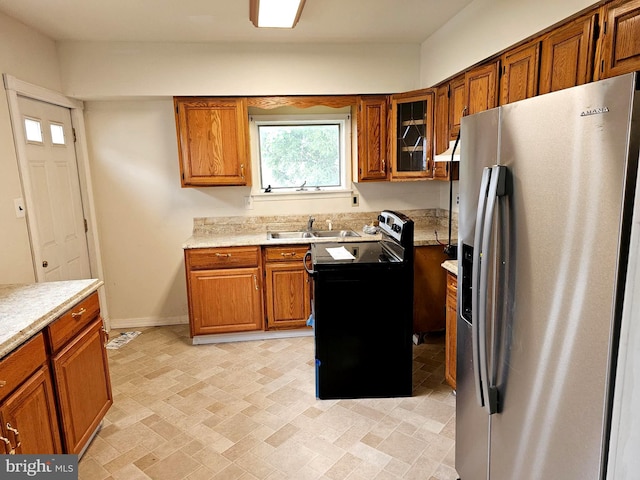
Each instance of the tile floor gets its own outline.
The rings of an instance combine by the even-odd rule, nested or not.
[[[414,395],[409,398],[341,400],[316,400],[315,395],[312,337],[196,346],[191,346],[186,325],[142,329],[142,334],[118,350],[108,350],[114,401],[101,430],[80,461],[78,477],[82,480],[125,479],[285,480],[386,480],[399,479],[448,480],[457,478],[454,468],[455,397],[444,381],[444,338],[436,335],[414,349]]]

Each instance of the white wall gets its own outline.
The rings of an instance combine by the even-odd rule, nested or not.
[[[0,255],[0,283],[24,283],[33,282],[35,278],[31,257],[27,227],[25,218],[17,218],[14,209],[14,199],[22,197],[21,186],[6,95],[0,95],[0,228],[1,232]],[[41,34],[5,15],[0,12],[0,72],[9,74],[22,80],[55,90],[60,91],[61,87],[56,47],[54,42]]]
[[[420,83],[421,87],[433,86],[445,79],[458,73],[475,64],[572,15],[598,3],[592,0],[475,0],[422,44],[421,50]]]
[[[94,43],[62,42],[59,46],[64,91],[67,95],[83,99],[188,95],[273,95],[387,93],[418,89],[420,45],[395,44],[391,45],[347,44],[316,45],[312,44],[228,44]]]

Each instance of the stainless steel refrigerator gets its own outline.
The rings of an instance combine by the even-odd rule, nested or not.
[[[615,366],[623,304],[638,162],[640,101],[636,74],[630,74],[528,99],[463,118],[461,128],[457,353],[456,468],[461,480],[585,480],[605,478]]]

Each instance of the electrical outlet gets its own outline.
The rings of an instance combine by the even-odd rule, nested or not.
[[[352,207],[356,207],[359,206],[359,195],[355,194],[352,197]]]
[[[459,205],[460,201],[460,197],[458,193],[456,196],[456,205]]]

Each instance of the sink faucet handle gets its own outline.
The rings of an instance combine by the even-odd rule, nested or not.
[[[328,219],[325,221],[328,225],[328,230],[331,231],[332,229],[332,220],[330,219]]]
[[[312,216],[309,216],[308,222],[307,225],[307,230],[309,230],[309,231],[313,228],[313,224],[315,220],[316,219]]]

